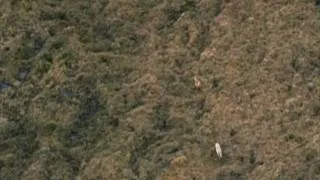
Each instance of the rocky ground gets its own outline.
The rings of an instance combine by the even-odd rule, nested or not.
[[[320,12],[314,0],[160,0],[20,0],[0,0],[0,179],[21,180],[61,179],[156,180],[238,180],[242,179],[265,180],[284,180],[299,179],[314,180],[320,177]],[[220,144],[223,156],[218,158],[215,147],[216,142]]]

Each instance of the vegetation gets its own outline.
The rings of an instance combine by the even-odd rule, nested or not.
[[[317,179],[320,175],[320,124],[318,120],[320,115],[320,40],[318,35],[320,31],[320,12],[314,0],[275,0],[271,1],[255,0],[174,0],[94,0],[90,1],[60,0],[0,0],[0,179],[128,179],[132,180],[169,179]],[[217,141],[221,145],[223,157],[219,158],[215,153],[214,145]],[[194,84],[194,77],[198,77],[201,86],[197,88]]]

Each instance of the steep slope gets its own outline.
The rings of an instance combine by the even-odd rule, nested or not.
[[[0,0],[0,179],[164,179],[302,179],[317,179],[320,175],[320,50],[320,26],[319,11],[314,0],[244,0],[174,0],[95,0],[91,1],[59,0],[29,1]],[[215,142],[221,144],[223,157],[219,159],[215,151]]]

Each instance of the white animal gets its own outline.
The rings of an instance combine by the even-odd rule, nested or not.
[[[221,147],[219,143],[215,143],[215,146],[216,152],[219,158],[222,158],[222,152]]]

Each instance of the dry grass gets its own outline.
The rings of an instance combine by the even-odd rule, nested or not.
[[[0,179],[186,179],[317,179],[319,175],[319,141],[320,125],[317,120],[320,114],[319,11],[312,0],[277,0],[271,1],[259,0],[233,1],[213,0],[150,1],[136,0],[106,1],[102,0],[88,1],[13,1],[0,1],[0,37],[0,88],[4,84],[10,85],[4,91],[0,90]],[[220,160],[215,153],[215,142],[220,142],[224,156]]]

